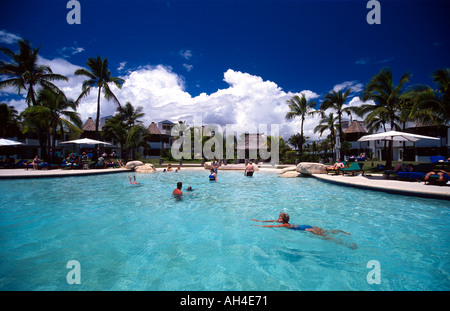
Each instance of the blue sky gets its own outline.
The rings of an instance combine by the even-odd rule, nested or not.
[[[294,94],[302,92],[319,102],[327,92],[350,85],[354,90],[349,104],[362,104],[358,97],[360,89],[385,65],[391,68],[397,81],[405,71],[413,74],[410,85],[418,83],[432,84],[431,73],[436,69],[450,67],[449,13],[450,1],[381,1],[381,25],[368,25],[366,16],[370,10],[366,8],[367,1],[126,1],[95,1],[81,0],[81,25],[69,25],[66,21],[67,1],[27,1],[19,0],[0,3],[0,45],[16,51],[16,38],[26,38],[35,46],[41,46],[42,62],[51,65],[54,71],[68,75],[71,82],[60,86],[69,96],[76,97],[81,89],[80,79],[71,75],[75,69],[84,66],[88,57],[107,57],[113,75],[123,77],[127,82],[126,90],[117,91],[121,101],[130,101],[136,106],[144,106],[147,123],[164,119],[191,119],[193,115],[202,115],[204,122],[212,122],[220,124],[250,122],[283,124],[280,130],[285,137],[298,131],[298,121],[286,122],[283,118],[287,108],[284,101]],[[2,90],[0,101],[17,105],[19,112],[24,106],[23,99],[15,97],[11,90]],[[85,99],[79,110],[83,117],[94,116],[95,97]],[[115,109],[114,105],[105,102],[102,106],[102,115],[112,114]],[[307,124],[307,136],[316,137],[311,128],[318,124],[316,119]]]

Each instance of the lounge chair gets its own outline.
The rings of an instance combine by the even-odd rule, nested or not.
[[[438,180],[440,179],[440,175],[436,174],[432,174],[434,175],[430,175],[428,179],[425,182],[425,184],[430,184],[430,183],[434,184],[438,184],[443,185],[447,183],[449,181],[450,177],[448,174],[443,174],[443,180]]]
[[[446,158],[443,156],[430,156],[430,161],[433,163],[440,162],[438,161],[446,162]]]
[[[391,176],[394,178],[398,177],[398,173],[400,172],[396,171],[390,170],[385,170],[383,173],[384,178],[389,179],[390,175]]]
[[[16,163],[4,164],[1,165],[5,168],[11,169],[12,168],[22,168],[24,167],[24,163],[28,162],[26,161],[28,160],[20,160]]]
[[[356,172],[362,172],[363,177],[364,175],[364,171],[362,168],[364,165],[364,163],[361,163],[353,162],[349,168],[344,168],[340,170],[344,175],[347,173],[352,173],[352,176],[354,176]]]
[[[327,174],[332,173],[336,174],[334,175],[339,175],[341,168],[336,168],[338,169],[327,169]],[[345,161],[340,162],[343,163],[344,167],[345,168],[347,164],[347,162]]]
[[[399,171],[398,174],[398,178],[402,180],[414,181],[423,180],[426,174],[422,172],[411,172]]]

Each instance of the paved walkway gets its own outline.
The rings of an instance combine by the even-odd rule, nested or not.
[[[20,169],[0,169],[0,179],[32,178],[53,177],[83,176],[90,175],[118,173],[130,171],[128,169],[122,168],[107,168],[105,169],[90,169],[86,170],[76,169],[66,169],[40,170],[36,170],[28,169],[30,170]]]
[[[441,186],[437,185],[427,185],[423,182],[415,182],[401,181],[393,179],[386,179],[381,175],[363,176],[315,174],[313,177],[324,181],[347,186],[386,192],[432,198],[450,200],[450,184]],[[9,169],[0,169],[0,179],[29,178],[56,177],[79,176],[128,172],[131,170],[123,168],[108,168],[106,169],[72,170],[63,170],[59,169],[49,170],[39,170]],[[244,170],[244,164],[221,166],[219,170]],[[278,173],[281,171],[273,167],[264,165],[260,169],[261,172],[269,172]],[[204,168],[197,165],[187,166],[182,165],[182,170],[204,170]],[[164,168],[158,168],[157,171],[162,171]]]
[[[422,197],[443,199],[450,200],[450,184],[444,185],[443,186],[431,184],[426,184],[423,182],[415,182],[403,181],[392,179],[385,179],[382,175],[364,176],[336,175],[316,174],[313,177],[324,181],[347,186],[387,192],[408,195],[418,196]]]

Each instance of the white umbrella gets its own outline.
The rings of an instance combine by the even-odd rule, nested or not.
[[[0,138],[0,146],[12,146],[23,145],[23,143],[11,140]]]
[[[423,139],[440,140],[439,138],[408,133],[395,131],[388,131],[390,132],[385,132],[362,136],[358,141],[363,141],[384,140],[403,141],[407,141],[414,142]]]
[[[362,136],[358,141],[388,140],[392,142],[389,146],[389,150],[390,158],[387,159],[386,164],[387,169],[392,169],[393,151],[393,141],[406,141],[415,142],[421,139],[441,140],[439,138],[408,133],[395,131],[388,131],[390,132],[385,132]]]
[[[111,145],[110,143],[100,141],[92,139],[84,138],[80,139],[78,139],[70,141],[60,142],[60,144],[71,144],[69,143],[78,144],[85,144],[94,145],[98,144]]]

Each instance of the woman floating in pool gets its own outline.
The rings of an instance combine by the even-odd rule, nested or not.
[[[262,222],[275,222],[282,223],[279,225],[264,225],[266,226],[255,225],[253,226],[268,227],[283,227],[296,230],[307,231],[322,237],[326,239],[335,240],[329,234],[343,234],[350,235],[350,233],[340,230],[325,230],[321,228],[308,225],[301,225],[289,224],[290,216],[286,213],[282,212],[279,216],[278,220],[262,220],[252,219],[253,221]],[[350,243],[349,247],[354,249],[358,248],[356,244]],[[343,244],[340,240],[335,242]]]

